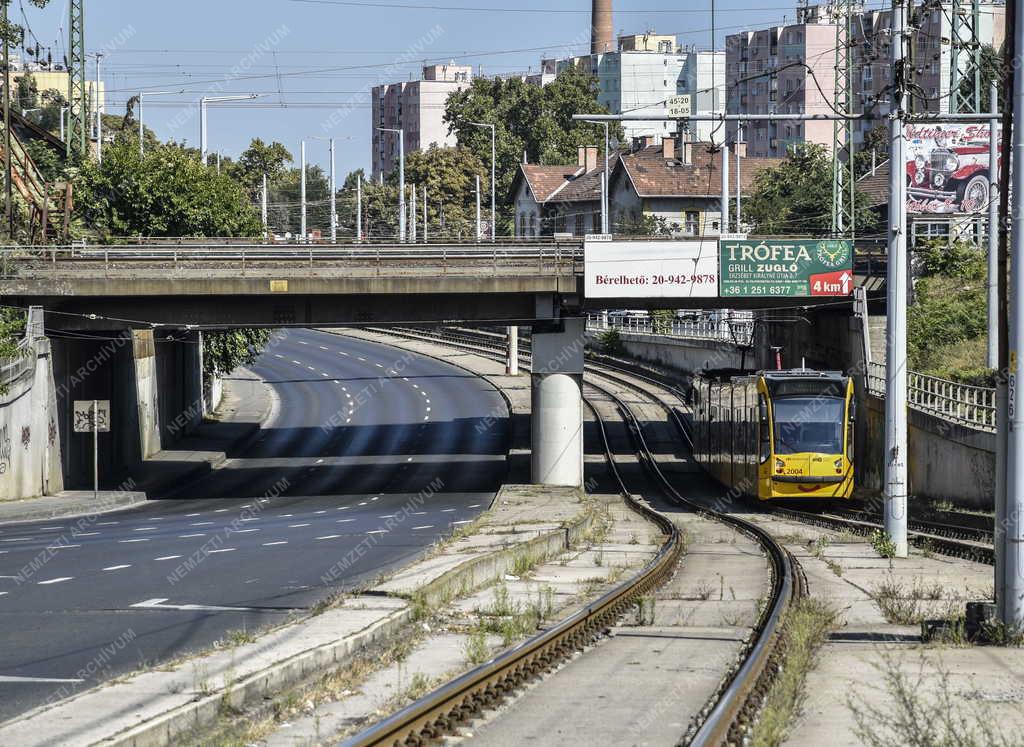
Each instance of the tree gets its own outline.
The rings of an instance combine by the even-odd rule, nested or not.
[[[101,240],[127,236],[159,236],[168,237],[191,236],[237,236],[256,237],[262,234],[262,225],[254,206],[237,182],[200,164],[192,151],[174,144],[162,145],[150,151],[141,160],[136,144],[121,140],[105,148],[103,164],[90,159],[83,164],[76,185],[76,213],[88,230],[98,235]]]
[[[821,187],[832,183],[832,166],[831,157],[822,145],[807,144],[790,150],[782,164],[759,172],[755,178],[752,193],[744,202],[744,219],[753,226],[753,233],[767,235],[824,236],[831,234],[832,216],[832,191]],[[855,199],[857,232],[864,233],[875,229],[878,219],[858,193]]]
[[[865,133],[863,141],[859,148],[854,153],[854,172],[857,179],[870,172],[873,164],[878,165],[889,158],[889,125],[880,123]]]
[[[418,190],[418,198],[422,198],[422,187],[426,185],[428,196],[428,226],[431,236],[472,239],[475,233],[476,177],[480,177],[482,194],[489,193],[489,171],[471,150],[461,147],[452,148],[433,145],[426,151],[420,151],[409,154],[406,160],[406,182]],[[489,201],[482,198],[481,215],[484,221],[489,214]],[[388,181],[397,194],[397,175],[392,174]],[[416,220],[422,222],[422,205]]]
[[[281,235],[288,233],[298,236],[301,232],[301,169],[293,168],[285,171],[268,186],[268,221],[272,231]],[[306,164],[307,231],[319,229],[326,234],[330,228],[329,216],[330,212],[329,201],[330,189],[329,180],[319,165]]]
[[[921,274],[914,287],[914,301],[908,313],[908,350],[911,366],[920,372],[975,384],[991,385],[991,372],[986,367],[987,329],[987,254],[970,242],[957,241],[950,244],[943,240],[938,240],[917,249],[915,258]]]
[[[1006,104],[1005,97],[1006,69],[1002,52],[991,45],[985,44],[980,46],[979,64],[981,89],[980,94],[980,112],[990,111],[990,87],[993,82],[997,83],[997,99],[1000,113]],[[975,92],[974,79],[974,68],[972,65],[964,74],[958,86],[961,99],[972,103]]]
[[[203,336],[203,372],[206,377],[229,374],[237,367],[254,363],[271,338],[272,330],[258,328],[205,332]]]
[[[512,217],[510,190],[512,183],[524,156],[532,163],[559,164],[576,162],[578,146],[604,144],[604,125],[574,121],[571,116],[582,113],[608,113],[597,101],[598,89],[596,77],[570,68],[545,87],[530,85],[519,79],[475,79],[468,88],[450,95],[446,103],[445,120],[461,145],[471,151],[489,171],[491,158],[491,134],[489,129],[473,126],[472,122],[496,124],[497,200],[504,225],[499,225],[499,232],[510,232]],[[622,128],[616,123],[610,127],[610,137],[621,140]]]
[[[285,176],[288,164],[293,161],[293,157],[286,147],[276,141],[268,144],[259,138],[255,138],[241,155],[231,171],[231,175],[240,182],[252,198],[256,198],[261,191],[264,174],[270,185],[276,184]]]

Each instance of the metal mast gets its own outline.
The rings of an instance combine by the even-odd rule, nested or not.
[[[978,35],[980,22],[980,0],[970,0],[969,4],[963,0],[952,0],[951,15],[951,36],[950,40],[951,54],[949,112],[981,112],[982,85],[981,80],[981,46]],[[961,89],[966,74],[972,79],[972,91],[968,96]]]
[[[847,234],[853,238],[855,231],[854,207],[855,179],[853,156],[853,121],[836,119],[834,123],[832,158],[833,162],[833,192],[832,233],[837,236]],[[853,26],[853,15],[860,8],[851,0],[832,0],[829,10],[836,28],[834,94],[833,104],[836,111],[845,112],[853,111],[853,81],[851,49],[854,43]]]
[[[68,66],[69,82],[68,105],[67,156],[71,156],[74,151],[85,155],[88,151],[88,113],[84,24],[84,0],[69,0],[69,23]]]

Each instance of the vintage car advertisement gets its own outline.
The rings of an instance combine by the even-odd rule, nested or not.
[[[908,214],[969,214],[986,212],[990,197],[989,172],[989,139],[990,127],[986,124],[910,124],[905,127],[907,154],[906,169],[909,189],[907,206]]]

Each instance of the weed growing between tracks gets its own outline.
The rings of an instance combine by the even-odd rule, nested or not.
[[[751,744],[755,747],[773,747],[780,744],[786,735],[788,726],[796,720],[804,698],[804,685],[808,672],[813,668],[815,654],[837,622],[837,611],[826,602],[808,596],[798,600],[788,613],[784,624],[782,645],[785,656],[782,667],[770,690],[766,703],[753,729]]]
[[[991,708],[982,700],[963,697],[963,693],[953,690],[950,671],[938,666],[937,683],[931,687],[926,672],[932,667],[923,655],[916,676],[909,675],[900,667],[899,658],[889,654],[876,667],[885,690],[881,706],[875,706],[857,693],[846,702],[855,717],[855,734],[866,747],[891,747],[898,744],[908,747],[1019,747],[1024,744],[1020,737],[1009,737],[1003,733]]]

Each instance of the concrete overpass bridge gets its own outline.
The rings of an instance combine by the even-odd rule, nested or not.
[[[0,248],[0,294],[6,304],[45,308],[50,326],[73,332],[114,332],[132,341],[121,350],[107,377],[90,377],[82,387],[65,389],[66,400],[129,397],[145,386],[117,386],[116,381],[132,381],[146,368],[168,369],[167,381],[192,382],[190,401],[197,392],[201,359],[177,346],[176,360],[161,361],[160,339],[211,328],[450,323],[526,326],[533,327],[532,399],[533,403],[534,480],[541,484],[582,485],[582,381],[585,334],[582,313],[589,307],[753,308],[777,305],[780,299],[692,298],[587,300],[584,296],[584,253],[582,240],[565,241],[504,241],[475,244],[312,244],[296,245],[209,243],[56,246]],[[74,372],[97,357],[100,342],[66,343],[58,371]],[[880,256],[859,257],[859,283],[879,293]],[[796,298],[800,304],[834,306],[836,298]],[[133,411],[139,403],[122,402],[120,411]]]
[[[494,243],[374,244],[276,244],[200,243],[24,247],[0,249],[0,295],[16,306],[40,305],[52,312],[125,320],[129,326],[266,326],[459,321],[528,324],[574,314],[589,308],[669,306],[673,308],[753,308],[776,303],[778,299],[677,298],[645,301],[609,299],[588,302],[583,293],[583,241],[578,239],[565,241],[499,241]],[[883,293],[884,255],[866,251],[857,257],[856,281],[874,295]],[[80,328],[96,327],[95,318],[68,316],[62,323]],[[808,306],[835,299],[806,299]]]

